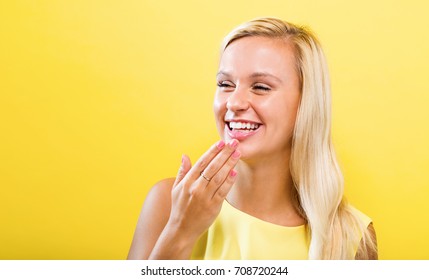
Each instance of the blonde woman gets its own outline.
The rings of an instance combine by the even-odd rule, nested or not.
[[[192,166],[189,158],[184,154],[177,178],[162,180],[151,189],[143,206],[128,257],[130,259],[377,259],[375,232],[370,218],[348,204],[343,198],[343,178],[331,143],[330,83],[325,57],[318,41],[309,30],[275,18],[262,18],[245,23],[236,28],[224,39],[217,77],[217,89],[214,101],[214,110],[217,127],[221,140],[215,144]]]

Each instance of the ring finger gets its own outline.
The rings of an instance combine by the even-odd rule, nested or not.
[[[207,185],[212,179],[225,164],[230,158],[233,153],[235,152],[238,145],[238,141],[234,139],[229,143],[226,146],[208,165],[200,174],[200,178],[205,181],[206,181]]]

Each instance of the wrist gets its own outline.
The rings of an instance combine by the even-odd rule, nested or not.
[[[189,259],[192,253],[192,250],[198,238],[199,237],[188,233],[175,224],[167,223],[149,257],[149,259],[161,259],[165,260],[169,259],[174,260],[182,259],[184,260]]]

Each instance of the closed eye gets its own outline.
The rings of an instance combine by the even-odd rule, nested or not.
[[[270,91],[271,89],[270,87],[263,85],[257,84],[253,86],[253,89],[263,91]]]
[[[221,81],[217,83],[217,86],[223,88],[227,88],[234,87],[234,86],[231,82],[225,81]]]

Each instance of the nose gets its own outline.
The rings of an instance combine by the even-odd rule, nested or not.
[[[228,98],[226,106],[228,110],[233,111],[246,111],[249,107],[249,99],[248,101],[249,96],[248,92],[245,89],[237,87],[231,94]]]

